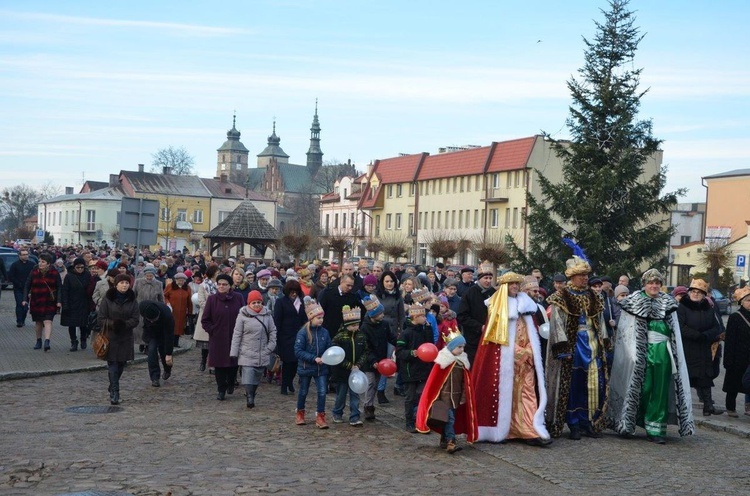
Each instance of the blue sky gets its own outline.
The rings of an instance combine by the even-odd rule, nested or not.
[[[216,149],[223,143],[235,109],[242,140],[253,156],[263,150],[275,117],[281,144],[293,163],[305,163],[314,104],[318,97],[324,160],[353,160],[361,170],[370,160],[425,151],[435,154],[441,146],[482,144],[547,132],[558,138],[568,137],[565,125],[570,99],[565,83],[583,63],[583,36],[592,38],[606,1],[470,1],[350,2],[336,1],[114,2],[0,1],[0,189],[20,183],[38,186],[46,182],[79,188],[83,179],[106,180],[109,174],[151,163],[151,153],[168,145],[185,146],[196,159],[196,172],[207,178],[215,175]],[[685,201],[704,201],[701,176],[750,166],[750,35],[746,26],[750,5],[747,1],[634,1],[630,3],[645,36],[633,67],[643,67],[642,87],[651,89],[642,101],[641,118],[653,118],[655,136],[664,140],[664,163],[669,166],[668,189],[689,188]]]

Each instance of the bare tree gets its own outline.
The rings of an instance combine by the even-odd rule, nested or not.
[[[389,231],[380,236],[380,241],[382,245],[382,250],[396,261],[401,257],[406,255],[411,244],[405,235],[401,234],[397,234],[391,231]]]
[[[336,256],[340,261],[344,261],[344,255],[349,244],[350,240],[344,234],[344,233],[334,229],[326,239],[326,243],[329,249],[334,252]]]
[[[367,249],[376,259],[378,255],[383,249],[383,244],[377,241],[368,241],[367,244]]]
[[[177,198],[167,195],[160,199],[160,207],[158,229],[157,234],[159,241],[164,238],[165,242],[164,249],[169,250],[169,240],[175,237],[176,225],[176,216],[175,207],[177,203]],[[118,239],[112,238],[116,241]]]
[[[504,265],[510,261],[508,250],[505,243],[499,235],[489,235],[485,237],[479,235],[473,240],[473,244],[475,252],[479,261],[487,261],[497,266]]]
[[[345,176],[355,177],[359,175],[354,164],[349,161],[342,163],[335,159],[324,162],[326,163],[318,170],[313,181],[315,185],[319,190],[327,192],[333,191],[335,181]]]
[[[309,232],[294,230],[288,231],[282,235],[279,241],[282,249],[293,257],[295,264],[297,264],[299,257],[309,249],[312,241],[314,237]]]
[[[38,204],[42,199],[42,194],[38,191],[26,185],[18,185],[10,188],[5,188],[2,192],[2,198],[0,198],[0,214],[2,217],[2,226],[9,230],[13,230],[23,227],[23,223],[24,219],[37,213]]]
[[[194,157],[189,154],[185,147],[174,147],[170,145],[166,148],[159,149],[156,153],[152,154],[152,164],[150,172],[162,173],[164,167],[169,167],[172,174],[179,175],[193,175]]]
[[[436,230],[432,230],[427,233],[425,240],[433,257],[442,259],[445,263],[447,258],[452,258],[458,250],[458,246],[456,242],[448,231]]]

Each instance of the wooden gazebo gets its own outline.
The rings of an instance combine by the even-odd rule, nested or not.
[[[227,256],[233,247],[243,244],[249,244],[258,250],[263,256],[268,246],[276,243],[278,239],[278,234],[276,230],[255,207],[251,200],[245,200],[216,227],[202,237],[209,240],[209,253],[213,255],[216,250],[220,250],[221,255]]]

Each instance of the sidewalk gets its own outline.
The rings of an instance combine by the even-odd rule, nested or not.
[[[33,347],[36,341],[34,324],[28,316],[25,327],[16,328],[15,309],[15,301],[11,290],[4,290],[0,299],[0,381],[14,379],[37,377],[46,375],[105,369],[106,362],[96,358],[90,346],[85,350],[70,352],[70,340],[67,329],[59,325],[59,315],[54,318],[50,352],[34,350]],[[185,353],[194,347],[194,341],[188,336],[180,337],[180,348],[174,350],[175,355]],[[136,345],[135,352],[135,363],[146,362],[146,355],[139,353]]]
[[[54,319],[50,351],[46,353],[41,350],[34,350],[35,336],[33,324],[28,317],[26,326],[20,329],[15,326],[14,301],[12,291],[5,290],[0,298],[0,381],[49,375],[101,369],[106,368],[106,362],[96,358],[91,348],[74,352],[69,352],[70,342],[67,329],[59,326],[59,316]],[[744,395],[740,394],[737,399],[737,409],[740,418],[730,418],[726,414],[704,417],[702,413],[702,405],[698,399],[696,392],[692,389],[693,401],[693,412],[696,423],[699,427],[720,431],[750,439],[750,416],[744,415]],[[725,394],[721,389],[723,382],[724,369],[722,367],[721,374],[714,382],[713,397],[717,407],[725,408]],[[194,342],[188,335],[180,338],[181,348],[174,350],[175,355],[185,353],[194,347]],[[135,363],[146,362],[146,356],[139,353],[136,347]]]

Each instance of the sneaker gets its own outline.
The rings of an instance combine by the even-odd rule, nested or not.
[[[363,427],[364,423],[360,420],[358,419],[354,421],[350,421],[350,426],[357,427]]]
[[[407,423],[405,426],[405,430],[410,433],[416,433],[418,432],[414,424],[410,423]]]
[[[333,416],[333,422],[337,424],[339,423],[343,423],[344,422],[343,417],[335,416]]]
[[[730,417],[735,418],[739,418],[739,417],[738,413],[734,410],[727,410],[727,415]]]

